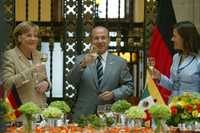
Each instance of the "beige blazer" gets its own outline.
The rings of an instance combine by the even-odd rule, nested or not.
[[[31,101],[41,107],[44,102],[45,104],[46,100],[45,94],[38,93],[35,88],[36,88],[36,83],[45,80],[47,81],[47,77],[45,69],[45,66],[44,69],[43,68],[42,72],[38,73],[34,71],[33,66],[34,65],[37,63],[41,63],[41,53],[38,51],[37,50],[32,53],[32,62],[31,62],[26,58],[18,47],[14,47],[16,48],[9,50],[5,52],[4,56],[3,71],[4,89],[7,90],[14,84],[16,85],[17,91],[22,102],[23,103]]]

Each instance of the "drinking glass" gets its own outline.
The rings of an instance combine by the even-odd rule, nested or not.
[[[111,106],[113,105],[109,104],[105,104],[107,105],[104,105],[104,114],[108,117],[113,117],[113,113],[111,111]]]
[[[45,65],[48,59],[48,54],[46,53],[42,53],[41,56],[41,61],[43,65]],[[38,76],[38,72],[35,72],[35,76],[36,80],[35,79],[37,85],[39,83]]]
[[[153,57],[147,57],[147,67],[151,70],[154,68],[155,64],[155,58]]]
[[[42,53],[41,59],[42,63],[42,64],[46,64],[46,63],[48,60],[48,54],[46,53]]]
[[[97,115],[101,118],[105,117],[104,116],[105,110],[105,106],[103,105],[98,105],[97,108]]]

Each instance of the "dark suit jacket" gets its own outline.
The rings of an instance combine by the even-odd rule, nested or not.
[[[132,77],[129,71],[127,64],[127,62],[123,59],[117,56],[111,55],[113,54],[108,53],[104,72],[103,79],[100,86],[98,86],[98,83],[96,69],[96,65],[95,61],[91,64],[87,66],[84,70],[81,70],[80,65],[79,65],[82,60],[84,56],[84,55],[79,56],[76,58],[76,62],[74,66],[68,75],[68,82],[74,85],[78,90],[78,95],[76,103],[74,108],[73,109],[73,114],[72,116],[74,120],[78,119],[81,115],[87,115],[95,113],[96,111],[97,106],[101,104],[105,104],[106,103],[99,99],[98,95],[102,92],[109,90],[113,91],[115,99],[114,100],[106,102],[107,103],[112,103],[116,100],[124,98],[124,97],[132,95],[133,90],[132,89],[133,86]]]

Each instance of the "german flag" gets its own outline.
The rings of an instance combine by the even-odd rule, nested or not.
[[[7,119],[12,120],[14,120],[20,116],[20,111],[19,113],[18,109],[22,103],[18,94],[17,89],[16,91],[16,86],[13,84],[11,89],[8,90],[7,97],[5,98],[6,102],[13,111],[8,113],[8,114],[5,115]],[[3,83],[1,83],[0,86],[0,98],[3,99],[4,99]]]
[[[149,50],[149,56],[154,57],[155,59],[155,68],[157,69],[163,74],[169,77],[170,75],[170,69],[172,62],[172,57],[174,53],[173,46],[171,40],[173,27],[176,22],[176,20],[172,4],[171,0],[158,0],[158,7],[157,14],[156,23],[152,30],[152,34],[151,43]],[[170,96],[171,92],[168,90],[159,86],[158,87],[160,94],[161,92],[162,97],[166,104],[168,101],[168,97]]]

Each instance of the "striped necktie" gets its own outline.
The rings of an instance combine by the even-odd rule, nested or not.
[[[102,58],[100,55],[97,57],[97,63],[96,67],[97,73],[98,83],[99,87],[103,78],[103,66],[101,62]]]

